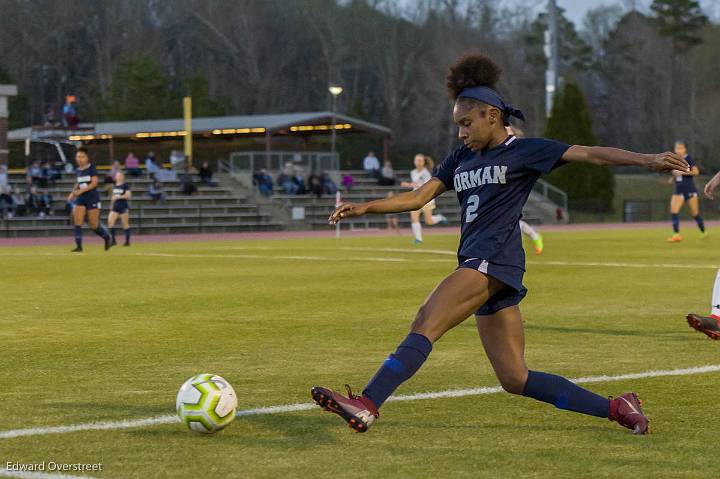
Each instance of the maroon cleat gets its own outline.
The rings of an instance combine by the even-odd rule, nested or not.
[[[642,402],[638,397],[636,393],[633,392],[622,395],[616,398],[610,398],[610,406],[608,418],[610,421],[614,421],[627,428],[632,430],[634,434],[640,435],[649,433],[649,420],[644,414],[642,408]]]
[[[321,407],[325,410],[336,414],[343,418],[354,431],[359,432],[366,432],[367,430],[379,416],[379,412],[371,400],[363,396],[354,396],[349,386],[345,385],[348,395],[348,397],[326,388],[316,386],[312,388],[311,393],[313,400]]]
[[[720,318],[711,314],[709,317],[704,317],[691,313],[686,316],[686,318],[690,327],[702,333],[714,340],[720,340]]]

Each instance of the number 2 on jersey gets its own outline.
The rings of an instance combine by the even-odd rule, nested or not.
[[[470,223],[476,219],[478,215],[476,212],[479,207],[479,195],[472,195],[467,199],[466,215],[465,219],[466,223]]]

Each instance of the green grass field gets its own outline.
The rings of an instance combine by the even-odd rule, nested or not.
[[[429,236],[421,249],[413,248],[406,237],[146,244],[104,252],[90,244],[83,255],[68,254],[69,247],[0,248],[2,267],[0,431],[0,472],[8,462],[104,463],[102,472],[76,474],[94,477],[343,477],[718,477],[716,447],[720,422],[716,413],[720,372],[593,383],[587,386],[605,396],[637,389],[651,419],[652,435],[639,437],[608,421],[557,410],[548,405],[505,393],[387,403],[377,424],[366,434],[353,434],[336,416],[316,410],[241,417],[214,437],[192,433],[179,423],[130,428],[2,438],[3,431],[145,418],[173,414],[176,390],[190,375],[211,371],[227,378],[238,392],[240,409],[309,402],[309,388],[315,383],[340,389],[346,381],[359,390],[404,336],[420,302],[454,266],[455,236]],[[720,234],[701,241],[688,231],[682,244],[666,245],[666,230],[654,230],[547,233],[544,255],[530,255],[526,283],[530,292],[522,307],[526,323],[527,359],[531,368],[577,377],[622,374],[720,364],[720,345],[686,327],[685,312],[707,313],[720,250]],[[397,391],[397,395],[497,385],[471,320],[448,333],[437,345],[423,369]]]

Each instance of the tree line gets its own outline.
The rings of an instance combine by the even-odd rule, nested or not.
[[[393,128],[392,154],[399,167],[409,165],[414,151],[423,151],[441,159],[455,144],[455,131],[443,82],[448,67],[460,54],[473,49],[490,54],[503,68],[500,91],[527,115],[527,123],[521,126],[529,136],[546,132],[543,37],[548,17],[541,10],[507,6],[499,0],[425,0],[414,2],[371,0],[0,0],[0,82],[17,82],[21,95],[11,101],[11,128],[41,123],[49,107],[59,108],[65,94],[75,94],[83,121],[123,120],[178,117],[181,110],[180,95],[193,94],[195,116],[329,110],[328,84],[339,84],[345,88],[338,100],[339,111]],[[603,144],[645,151],[669,149],[674,139],[684,139],[706,169],[720,167],[720,138],[714,130],[720,123],[720,25],[709,21],[695,0],[655,0],[650,10],[642,13],[619,3],[590,10],[581,25],[574,25],[560,12],[560,67],[564,84],[577,85],[589,112],[594,137]]]

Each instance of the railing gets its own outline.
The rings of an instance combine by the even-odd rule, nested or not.
[[[541,195],[549,201],[562,207],[564,211],[568,212],[568,198],[565,192],[546,181],[539,178],[533,188],[534,192]]]
[[[293,164],[304,168],[306,173],[326,171],[339,171],[339,157],[338,153],[320,152],[262,151],[251,151],[247,152],[231,152],[229,159],[218,163],[220,173],[251,174],[260,169],[276,171],[282,170],[285,164],[289,162]]]

